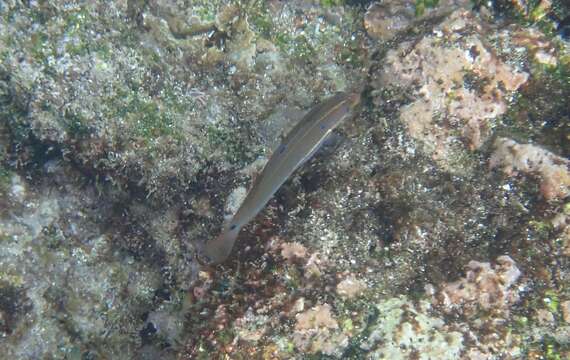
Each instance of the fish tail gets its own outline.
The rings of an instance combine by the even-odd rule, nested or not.
[[[239,229],[234,229],[230,230],[229,228],[223,231],[219,236],[210,240],[205,244],[204,253],[210,262],[214,264],[218,264],[226,260],[229,256],[239,233]]]

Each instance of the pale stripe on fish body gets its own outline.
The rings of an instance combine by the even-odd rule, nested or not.
[[[207,242],[205,246],[204,253],[212,263],[219,263],[224,261],[230,254],[240,230],[260,212],[278,189],[298,167],[311,157],[335,127],[345,119],[352,116],[356,107],[360,104],[360,93],[337,93],[311,109],[288,134],[281,143],[254,182],[245,199],[231,221],[227,223],[219,236]]]

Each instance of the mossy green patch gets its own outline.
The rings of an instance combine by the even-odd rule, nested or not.
[[[162,106],[161,101],[150,98],[144,94],[137,91],[121,89],[114,96],[107,99],[106,103],[108,111],[107,117],[112,119],[116,122],[120,122],[125,121],[132,132],[132,137],[138,137],[148,142],[162,136],[168,136],[178,141],[183,140],[183,135],[178,126],[175,113]]]
[[[193,11],[196,16],[203,22],[211,22],[215,20],[218,12],[218,9],[220,5],[218,1],[203,1],[193,5]]]
[[[324,7],[340,6],[344,5],[346,1],[344,0],[320,0],[320,5]]]
[[[342,46],[336,57],[337,62],[341,64],[348,64],[355,68],[361,68],[365,66],[366,56],[363,52],[357,40],[355,39],[351,39],[346,43]]]
[[[66,130],[69,134],[71,136],[75,138],[81,138],[86,136],[90,133],[90,129],[88,123],[88,119],[86,119],[80,114],[74,113],[70,111],[66,111],[64,115],[63,120]]]
[[[225,160],[232,164],[243,165],[252,161],[255,155],[250,149],[245,140],[237,135],[235,131],[228,127],[211,125],[206,128],[206,135],[208,143],[212,150],[213,151],[221,151]]]
[[[549,235],[552,230],[552,226],[550,222],[544,221],[535,220],[531,220],[530,222],[529,220],[529,225],[535,234],[539,237],[544,238],[548,238]]]
[[[236,336],[235,335],[232,329],[227,328],[218,332],[216,337],[218,341],[222,344],[230,344],[234,338]]]
[[[272,16],[268,10],[267,5],[265,1],[251,1],[246,10],[248,15],[247,18],[248,22],[251,26],[254,32],[264,37],[268,38],[270,37],[274,27]]]
[[[438,5],[439,1],[440,0],[415,0],[415,12],[416,16],[422,16],[428,8],[434,8]]]
[[[66,13],[64,17],[64,23],[65,21],[67,31],[77,31],[82,29],[85,25],[93,20],[90,15],[86,7],[81,7],[79,8],[73,9]]]
[[[550,336],[546,336],[543,341],[542,346],[544,358],[547,360],[560,360],[567,359],[567,357],[561,354],[564,350],[568,355],[567,351],[570,349],[569,348],[568,344],[562,344],[552,337]]]
[[[177,135],[174,119],[166,112],[162,112],[156,103],[150,102],[141,102],[133,105],[137,107],[132,119],[135,124],[134,131],[135,129],[135,134],[148,139],[166,135],[175,136]]]
[[[343,321],[341,325],[344,332],[349,332],[353,331],[354,327],[354,325],[352,319],[348,318]]]
[[[21,287],[25,285],[25,281],[23,276],[20,274],[8,272],[1,271],[0,274],[0,284],[4,283],[16,287]]]
[[[539,0],[527,0],[522,7],[520,2],[508,0],[496,0],[492,1],[482,0],[472,0],[474,8],[478,9],[482,7],[487,7],[492,10],[496,15],[518,23],[524,26],[531,26],[538,27],[544,33],[551,37],[556,36],[556,29],[557,25],[554,19],[558,18],[563,19],[567,14],[561,1],[548,2]]]
[[[275,37],[274,41],[278,48],[283,52],[290,55],[294,58],[304,61],[310,61],[316,54],[315,50],[308,40],[304,35],[292,36],[287,33],[278,33]]]
[[[517,330],[521,330],[528,326],[529,325],[529,321],[528,317],[524,316],[516,316],[515,315],[513,324],[515,325]]]

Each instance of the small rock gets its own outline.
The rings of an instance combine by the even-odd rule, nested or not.
[[[357,279],[353,276],[349,276],[338,284],[336,288],[336,291],[338,295],[344,298],[349,299],[353,298],[361,294],[367,287],[365,282],[361,280]]]
[[[333,317],[331,313],[331,307],[328,303],[323,305],[318,305],[304,312],[297,315],[297,323],[295,327],[296,330],[305,330],[315,328],[321,328],[321,327],[334,329],[338,328],[338,323]]]
[[[498,310],[508,311],[508,306],[516,301],[518,296],[517,291],[511,287],[519,279],[521,273],[511,258],[507,256],[500,256],[497,260],[497,265],[493,266],[489,263],[483,263],[475,261],[470,261],[467,266],[465,277],[457,281],[445,284],[440,289],[435,296],[435,303],[443,307],[444,312],[450,312],[456,310],[466,313],[473,314],[479,309],[489,310],[493,309]]]
[[[520,173],[531,175],[537,174],[541,177],[540,193],[548,200],[552,200],[560,198],[564,198],[570,194],[570,161],[554,154],[538,146],[530,144],[519,144],[513,140],[505,138],[500,138],[495,141],[495,151],[492,155],[489,161],[490,168],[499,168],[509,176],[514,176]]]
[[[300,297],[300,298],[296,300],[291,309],[291,312],[294,313],[298,313],[302,312],[305,308],[305,299],[304,297]]]
[[[348,338],[341,332],[337,321],[332,314],[330,304],[324,304],[318,305],[296,316],[297,321],[293,335],[293,342],[297,348],[309,353],[317,353],[321,352],[327,355],[341,355],[343,350],[348,344]]]
[[[541,51],[536,52],[536,53],[534,57],[537,62],[541,64],[547,65],[553,67],[557,66],[558,63],[556,55],[546,52],[541,50]]]
[[[412,1],[387,1],[382,3],[373,3],[367,10],[364,19],[364,25],[369,36],[373,38],[385,41],[394,37],[398,32],[403,30],[410,26],[415,17],[414,5]]]

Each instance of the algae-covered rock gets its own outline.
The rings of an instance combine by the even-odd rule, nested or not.
[[[367,358],[374,359],[390,358],[395,359],[404,359],[414,356],[420,359],[429,359],[433,358],[444,359],[457,359],[464,349],[464,340],[462,334],[447,327],[443,319],[428,315],[429,304],[422,302],[418,307],[410,305],[406,298],[392,298],[377,305],[379,316],[377,322],[373,325],[373,329],[365,341],[361,344],[361,348],[370,352]]]
[[[400,120],[407,128],[409,135],[418,141],[425,152],[431,156],[446,169],[453,172],[464,171],[453,159],[462,151],[463,143],[472,150],[480,148],[490,135],[497,117],[505,113],[507,109],[507,96],[526,82],[529,74],[514,69],[496,56],[493,49],[486,45],[488,34],[480,22],[469,12],[461,10],[455,12],[419,41],[404,42],[395,50],[389,51],[379,75],[381,86],[400,87],[412,90],[411,102],[400,109]]]
[[[126,359],[298,359],[465,358],[470,359],[565,358],[569,354],[568,321],[570,234],[568,202],[568,43],[563,32],[569,10],[563,2],[477,1],[209,1],[132,0],[114,2],[0,1],[0,354],[7,358]],[[306,111],[338,91],[363,92],[360,113],[337,128],[321,149],[285,182],[257,217],[242,229],[229,260],[217,266],[200,263],[197,252],[205,241],[218,235],[222,222],[236,211],[275,147]]]
[[[504,138],[498,138],[495,143],[496,150],[491,157],[489,164],[491,168],[501,168],[508,176],[513,176],[517,173],[531,174],[540,177],[540,190],[542,195],[547,199],[566,198],[570,193],[570,161],[547,151],[537,146],[528,144],[519,144],[512,140]]]

